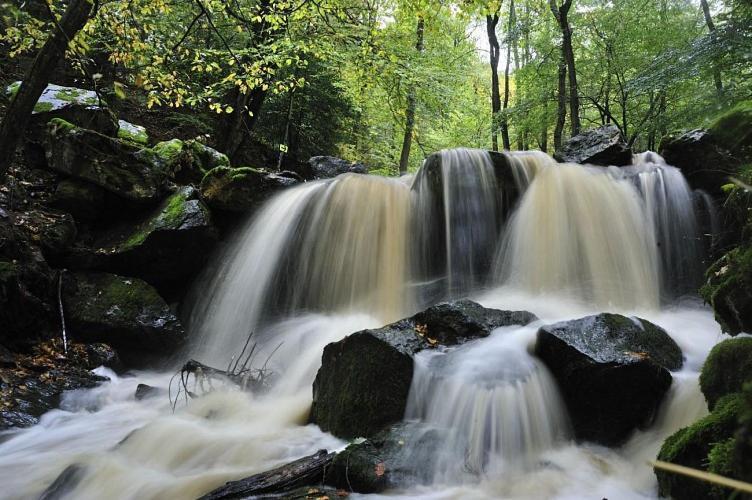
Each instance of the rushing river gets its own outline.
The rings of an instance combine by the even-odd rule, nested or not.
[[[120,376],[100,368],[112,380],[94,389],[66,393],[61,408],[45,414],[37,426],[0,435],[0,498],[35,499],[67,468],[70,487],[63,498],[191,499],[229,481],[264,471],[322,449],[337,450],[348,444],[307,423],[312,386],[324,346],[356,331],[385,325],[443,298],[469,297],[490,308],[533,311],[541,320],[528,326],[500,328],[487,338],[442,351],[419,354],[405,418],[442,431],[444,438],[422,480],[405,481],[387,495],[408,498],[655,498],[658,488],[650,465],[665,437],[707,413],[697,376],[709,349],[724,338],[710,310],[684,292],[694,289],[702,274],[701,260],[706,248],[703,206],[678,171],[655,156],[640,157],[636,165],[622,170],[558,164],[541,153],[514,153],[502,158],[510,176],[500,178],[493,158],[483,151],[451,150],[430,158],[415,178],[391,179],[351,175],[292,188],[269,201],[235,236],[194,289],[189,303],[191,346],[183,355],[223,368],[240,351],[251,329],[258,344],[258,356],[277,377],[269,393],[254,395],[222,386],[204,396],[171,404],[167,392],[138,401],[133,397],[139,382],[166,389],[178,366]],[[685,358],[655,422],[617,450],[573,441],[561,395],[544,365],[530,354],[538,326],[605,310],[637,315],[663,327],[681,347]],[[422,460],[408,440],[407,452]]]

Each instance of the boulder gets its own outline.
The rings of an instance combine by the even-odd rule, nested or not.
[[[64,353],[62,340],[56,339],[35,345],[31,353],[16,355],[13,365],[0,368],[0,429],[29,426],[38,422],[38,418],[44,413],[59,406],[63,392],[70,390],[93,387],[108,379],[93,373],[89,370],[102,365],[103,356],[113,363],[117,363],[117,356],[111,348],[103,344],[91,345],[69,342],[67,353]]]
[[[730,339],[722,342],[713,347],[703,366],[700,377],[700,386],[711,411],[723,396],[734,393],[741,392],[747,382],[752,381],[752,337],[741,337]]]
[[[49,206],[71,214],[77,223],[92,224],[103,222],[111,224],[113,219],[117,218],[117,213],[128,213],[125,202],[118,196],[92,183],[74,178],[67,178],[60,181],[50,199]]]
[[[137,386],[134,396],[135,399],[140,401],[141,400],[155,397],[166,393],[166,391],[160,388],[141,383],[140,382]]]
[[[632,161],[632,150],[626,143],[619,129],[614,125],[608,125],[585,131],[571,138],[564,143],[559,151],[555,153],[554,157],[557,161],[562,162],[608,166],[612,165],[619,166],[630,165]]]
[[[143,364],[145,360],[170,354],[183,344],[185,335],[182,325],[164,301],[150,285],[138,279],[102,273],[69,273],[64,276],[62,299],[70,338],[86,342],[104,342],[113,347],[127,365]]]
[[[313,156],[308,161],[308,167],[305,171],[300,173],[305,179],[319,179],[332,178],[344,173],[351,173],[368,174],[368,168],[364,165],[360,163],[355,163],[332,156]]]
[[[581,440],[592,441],[610,446],[622,444],[634,430],[651,422],[672,382],[671,370],[678,370],[683,364],[681,350],[666,332],[659,327],[645,320],[604,313],[545,326],[538,330],[535,353],[548,367],[557,381],[568,407],[576,437]]]
[[[16,223],[26,231],[32,244],[39,246],[48,258],[63,254],[73,245],[77,232],[75,223],[70,214],[40,210],[31,210],[17,215]]]
[[[131,142],[143,146],[148,145],[149,137],[145,127],[128,122],[124,120],[118,120],[119,129],[118,127],[117,137],[122,140]]]
[[[52,118],[60,118],[81,127],[93,130],[105,135],[112,136],[117,135],[119,124],[114,115],[94,91],[71,87],[49,84],[45,89],[34,107],[29,128],[36,135]],[[6,90],[7,96],[14,96],[22,82],[18,81],[11,84]]]
[[[208,208],[198,198],[198,191],[189,186],[181,189],[166,199],[155,209],[136,224],[129,223],[113,229],[95,241],[93,248],[79,248],[67,259],[70,268],[113,272],[141,278],[157,286],[168,286],[181,283],[194,277],[200,270],[214,246],[217,236]]]
[[[658,460],[697,469],[716,473],[732,478],[737,476],[733,454],[734,436],[743,407],[742,397],[738,393],[721,398],[712,413],[690,426],[682,429],[672,435],[664,442],[658,455]],[[678,474],[655,469],[661,496],[678,500],[724,499],[729,498],[729,492],[715,486],[711,483],[694,479]]]
[[[398,486],[406,481],[410,484],[430,483],[432,469],[431,462],[442,440],[442,435],[435,429],[427,429],[418,422],[400,422],[378,433],[371,438],[350,444],[346,449],[337,454],[327,475],[327,483],[349,491],[366,494],[379,492]]]
[[[294,178],[247,167],[233,168],[219,167],[211,170],[204,176],[200,186],[202,197],[207,204],[213,209],[241,212],[256,208],[282,189],[298,184],[298,181]]]
[[[724,331],[732,335],[744,332],[752,332],[752,247],[748,244],[742,244],[724,255],[707,270],[706,277],[706,283],[700,288],[700,294],[712,307],[716,319]]]
[[[127,141],[111,138],[94,131],[77,127],[57,117],[49,122],[44,142],[45,152],[49,168],[66,175],[90,182],[125,199],[142,204],[156,201],[162,195],[166,181],[170,173],[160,165],[152,162],[152,155],[147,153],[138,146]]]
[[[168,172],[172,179],[179,184],[191,184],[198,185],[206,173],[210,170],[217,167],[229,167],[230,163],[227,156],[196,140],[183,141],[179,139],[174,139],[155,144],[152,148],[143,150],[142,154],[148,157],[153,164],[157,166],[160,170]]]
[[[522,325],[537,320],[531,313],[502,311],[484,308],[468,299],[434,306],[414,316],[378,329],[364,330],[350,335],[338,342],[327,345],[323,352],[322,363],[313,385],[313,402],[310,421],[336,436],[347,439],[362,436],[370,436],[382,429],[402,420],[413,375],[414,355],[420,351],[441,345],[453,345],[470,339],[487,336],[494,328],[517,324]]]

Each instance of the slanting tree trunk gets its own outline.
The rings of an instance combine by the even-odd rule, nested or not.
[[[406,173],[408,167],[414,129],[417,99],[415,86],[412,86],[408,91],[407,100],[407,104],[405,116],[405,129],[399,164],[399,171],[401,175]],[[416,43],[415,48],[418,53],[423,52],[424,42],[424,18],[419,16],[416,28]]]
[[[557,6],[556,0],[549,0],[550,7],[559,25],[562,35],[562,45],[561,49],[563,59],[567,67],[567,72],[569,76],[569,92],[570,120],[572,135],[578,134],[580,130],[579,104],[578,89],[574,56],[572,44],[572,36],[571,27],[568,20],[568,13],[572,4],[572,0],[565,0],[561,6]]]
[[[59,62],[63,59],[69,43],[84,26],[89,18],[93,5],[91,0],[70,0],[68,5],[60,21],[53,26],[53,31],[38,53],[31,66],[26,73],[22,83],[7,109],[6,113],[0,128],[0,179],[4,177],[14,157],[17,146],[26,129],[35,105],[46,87]]]
[[[500,47],[496,33],[496,28],[499,21],[499,13],[486,16],[486,24],[489,46],[491,73],[491,97],[492,119],[492,126],[491,130],[492,136],[492,151],[498,151],[498,134],[499,118],[501,107],[501,102],[499,90],[499,85],[498,68],[500,52]]]
[[[508,35],[506,43],[507,44],[506,59],[504,77],[504,97],[502,106],[501,123],[501,127],[503,146],[505,150],[510,150],[511,146],[509,132],[509,125],[506,113],[509,105],[510,93],[510,73],[511,51],[511,44]]]
[[[558,67],[558,85],[557,108],[557,119],[554,131],[554,148],[558,151],[562,145],[562,137],[566,119],[566,75],[567,71],[566,67],[566,63],[562,55],[560,59]]]
[[[700,0],[701,5],[706,23],[711,37],[715,36],[716,28],[712,18],[707,0]],[[713,65],[713,75],[716,91],[719,98],[723,96],[723,86],[721,76],[721,72],[718,64],[714,62]]]

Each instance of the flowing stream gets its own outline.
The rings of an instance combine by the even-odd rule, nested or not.
[[[167,389],[176,367],[118,375],[100,368],[112,381],[94,389],[66,392],[60,409],[45,414],[37,426],[0,434],[0,498],[37,498],[64,470],[68,483],[62,498],[193,499],[228,481],[261,472],[322,449],[338,450],[348,444],[307,423],[312,386],[324,346],[360,329],[382,326],[440,300],[467,296],[490,308],[531,311],[542,319],[526,327],[504,327],[485,338],[446,350],[419,353],[405,418],[431,432],[441,432],[441,444],[427,457],[407,440],[407,460],[426,464],[422,477],[404,481],[387,496],[422,498],[655,498],[657,485],[647,461],[654,458],[664,437],[708,412],[696,380],[707,353],[723,336],[710,311],[690,294],[701,278],[703,256],[711,242],[712,206],[701,193],[692,193],[680,172],[654,154],[638,156],[633,166],[619,169],[558,164],[542,153],[503,153],[460,149],[443,151],[429,158],[414,178],[391,179],[350,174],[289,189],[274,197],[240,228],[194,288],[188,305],[191,346],[181,359],[191,357],[222,368],[240,351],[251,330],[258,345],[257,357],[275,375],[270,392],[254,395],[222,386],[202,397],[171,405],[166,393],[139,401],[133,395],[139,382]],[[530,354],[538,326],[606,310],[638,315],[666,328],[686,356],[655,423],[618,449],[575,443],[557,385],[543,364]]]

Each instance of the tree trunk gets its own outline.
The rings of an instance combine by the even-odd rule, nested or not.
[[[408,92],[407,99],[407,106],[405,120],[405,129],[399,165],[399,169],[400,175],[405,174],[408,168],[410,152],[415,123],[416,103],[416,88],[412,85]],[[415,48],[418,53],[423,52],[424,34],[424,18],[419,16],[416,29],[416,43]]]
[[[558,71],[558,95],[557,116],[557,120],[554,132],[554,148],[558,151],[562,145],[562,136],[565,124],[566,116],[566,63],[562,55],[559,62]]]
[[[507,47],[506,56],[506,60],[504,76],[504,96],[502,108],[503,111],[501,117],[501,127],[503,146],[505,150],[510,150],[511,146],[509,132],[509,126],[506,112],[508,108],[510,96],[510,78],[509,78],[511,58],[511,42],[508,32],[506,43]],[[510,16],[509,27],[511,30],[511,18]]]
[[[579,104],[578,89],[574,56],[572,44],[572,35],[571,28],[568,21],[568,13],[572,4],[572,0],[565,0],[561,6],[556,6],[556,0],[550,0],[550,7],[559,25],[562,35],[562,56],[566,64],[569,77],[569,90],[570,120],[572,135],[578,134],[580,130]]]
[[[700,0],[701,5],[706,23],[711,37],[715,36],[716,27],[712,19],[709,7],[707,0]],[[718,64],[714,62],[713,65],[713,75],[716,91],[719,98],[721,98],[723,94],[723,86],[721,76],[721,72]]]
[[[92,2],[88,0],[71,0],[58,24],[53,28],[53,32],[41,48],[24,78],[15,96],[8,107],[0,129],[0,179],[4,177],[14,157],[17,146],[26,129],[35,105],[46,87],[59,62],[63,59],[69,43],[84,26],[89,18],[92,8]]]
[[[499,87],[498,66],[499,62],[500,48],[496,32],[496,27],[499,21],[498,13],[492,16],[486,16],[486,25],[489,44],[491,75],[491,96],[492,118],[492,151],[498,151],[498,133],[499,115],[501,108],[501,103],[499,91]]]
[[[237,87],[230,91],[228,100],[233,107],[233,111],[224,119],[219,127],[220,131],[219,149],[226,154],[233,161],[242,146],[245,139],[257,122],[267,92],[260,87],[256,87],[244,95]]]

